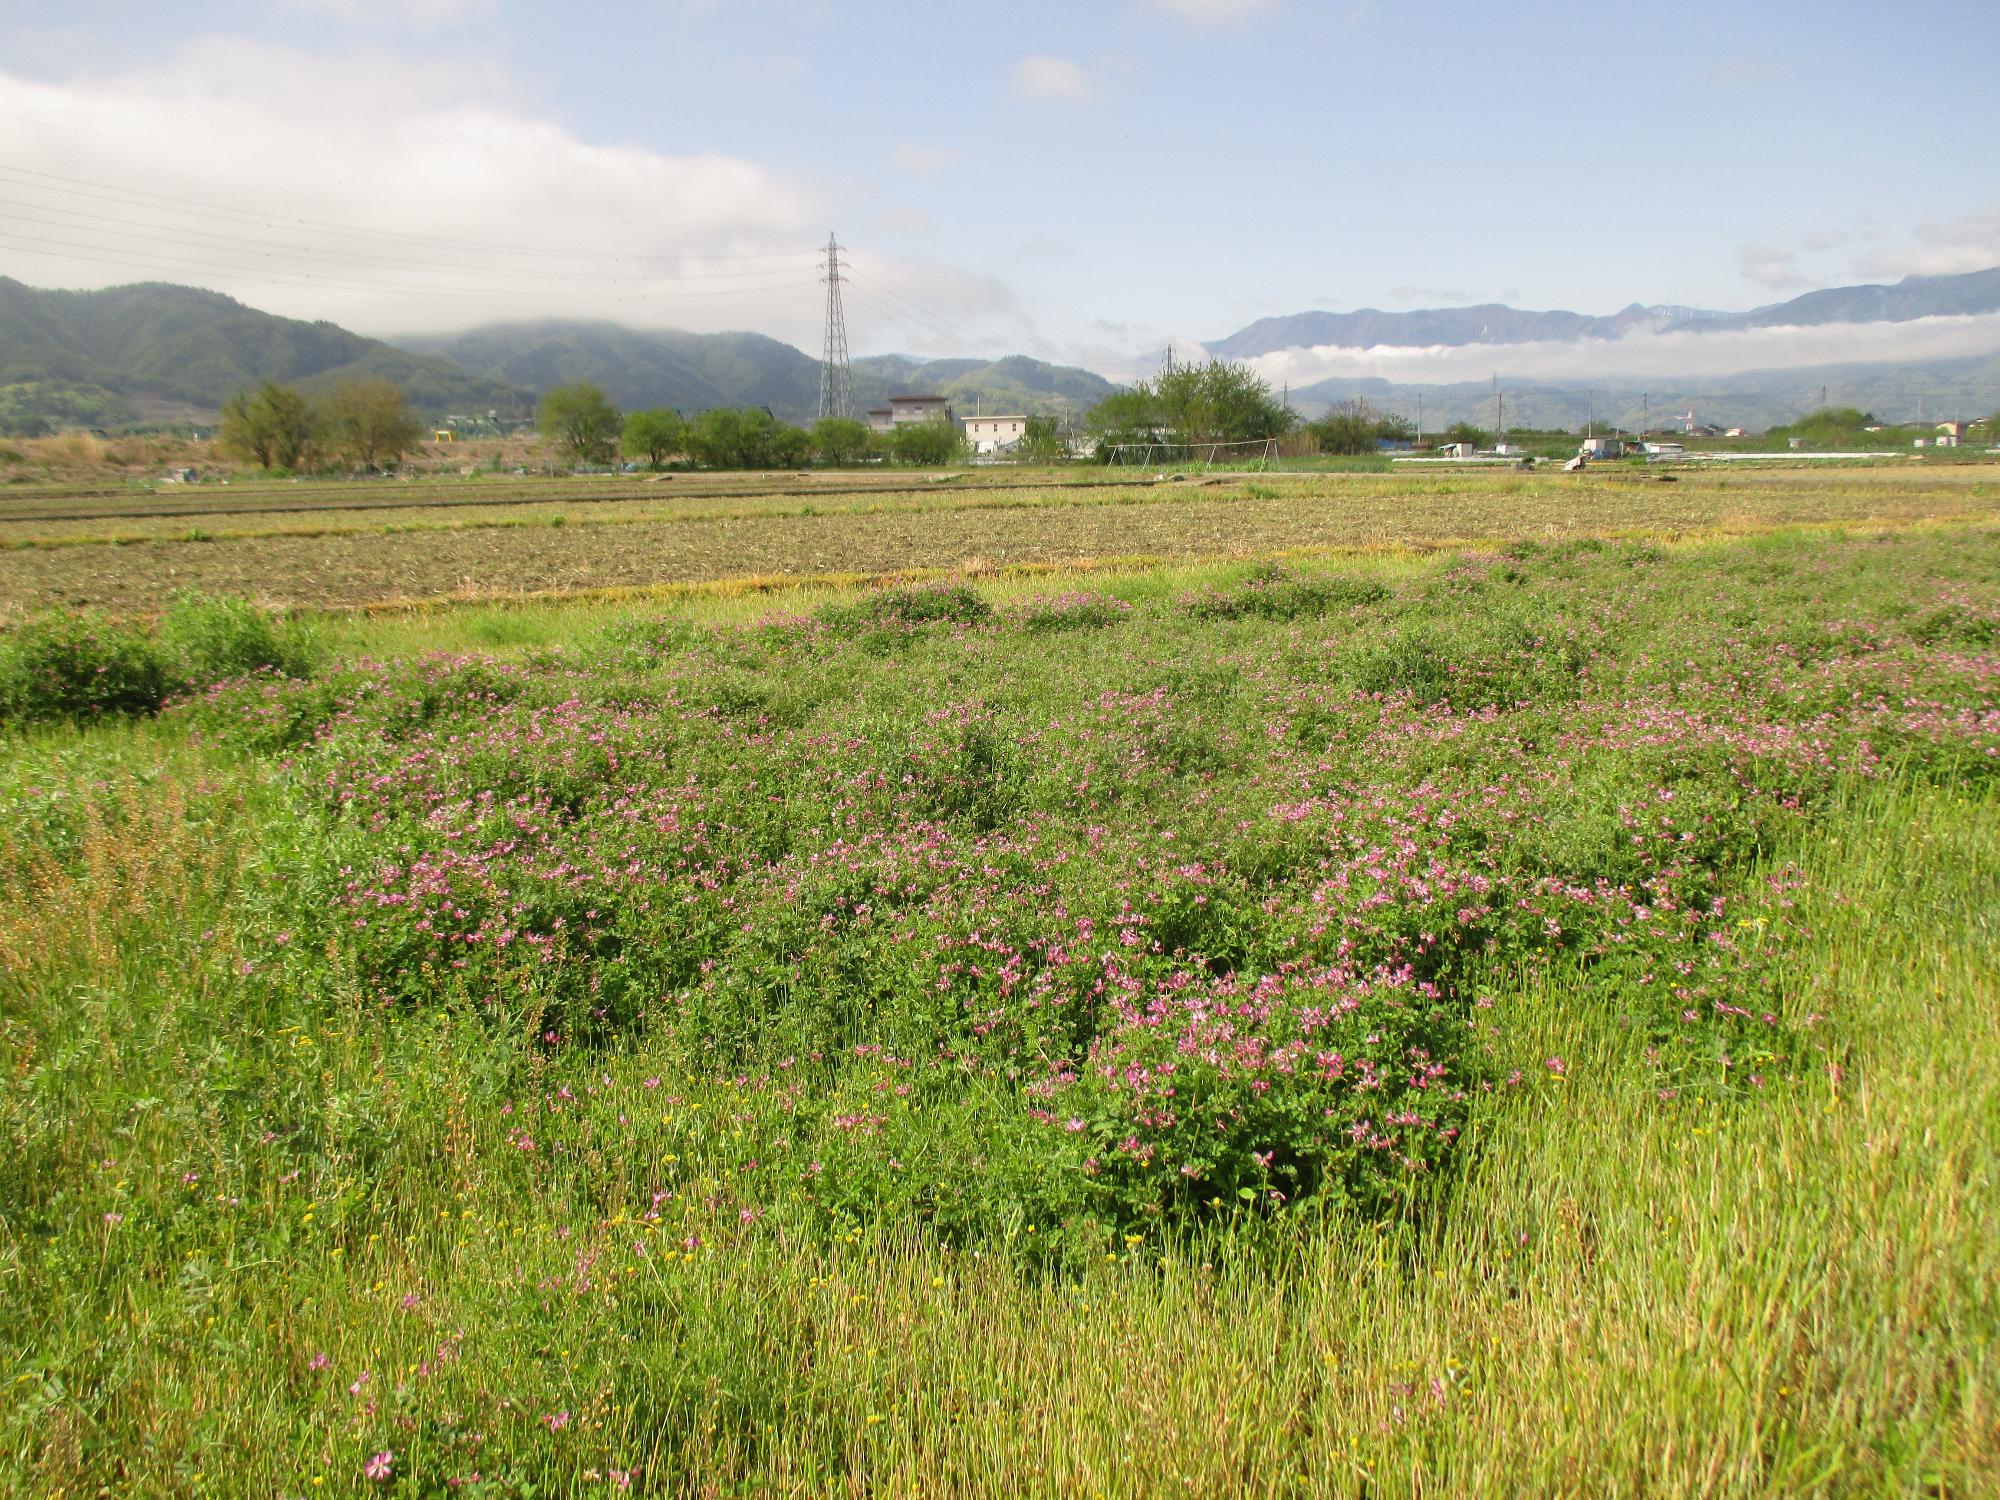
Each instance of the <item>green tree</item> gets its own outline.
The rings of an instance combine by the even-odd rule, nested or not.
[[[1142,383],[1133,388],[1116,392],[1104,398],[1090,408],[1085,417],[1086,428],[1094,434],[1105,436],[1115,434],[1139,434],[1142,438],[1152,436],[1155,429],[1163,425],[1164,419],[1160,405],[1149,385]]]
[[[372,469],[393,464],[417,445],[423,433],[401,390],[391,381],[373,376],[344,381],[323,399],[319,406],[320,425],[329,449],[359,468]]]
[[[1308,424],[1307,431],[1317,440],[1321,453],[1344,456],[1375,453],[1381,416],[1365,402],[1357,399],[1332,409],[1318,421]]]
[[[1201,365],[1176,366],[1163,371],[1158,378],[1101,400],[1086,416],[1086,424],[1099,438],[1101,453],[1108,461],[1112,445],[1166,441],[1185,446],[1256,441],[1280,436],[1291,428],[1296,418],[1270,392],[1268,384],[1246,366],[1220,360]]]
[[[891,450],[897,463],[915,466],[933,466],[951,463],[963,458],[965,443],[962,430],[957,423],[940,418],[908,423],[897,427],[891,435]]]
[[[776,423],[770,433],[768,440],[768,464],[772,467],[799,468],[809,461],[812,451],[812,436],[805,430],[789,423]]]
[[[766,467],[769,429],[777,425],[768,413],[755,409],[718,408],[701,413],[690,426],[687,443],[690,456],[705,467],[717,469],[738,469]]]
[[[1377,438],[1397,442],[1413,442],[1417,435],[1415,424],[1399,414],[1383,414],[1377,419],[1375,434]]]
[[[1059,462],[1068,457],[1068,446],[1064,434],[1054,418],[1043,416],[1031,416],[1026,419],[1022,435],[1015,446],[1015,452],[1020,458],[1037,463],[1050,463]]]
[[[1167,423],[1182,444],[1253,441],[1277,437],[1290,429],[1294,418],[1271,393],[1268,384],[1246,366],[1216,359],[1203,365],[1176,366],[1162,373],[1153,386]]]
[[[1873,414],[1851,407],[1824,407],[1807,413],[1791,423],[1772,428],[1768,436],[1775,438],[1801,437],[1810,442],[1832,446],[1845,446],[1859,439],[1867,427],[1878,423]]]
[[[763,408],[720,408],[701,413],[689,427],[686,446],[690,456],[705,467],[720,469],[767,469],[775,467],[796,467],[805,462],[811,451],[812,439],[803,429],[780,422]]]
[[[1490,434],[1466,421],[1459,421],[1446,428],[1439,436],[1440,441],[1447,444],[1468,443],[1476,448],[1490,446],[1492,439]]]
[[[622,427],[620,414],[601,388],[586,381],[552,388],[541,399],[537,412],[537,428],[543,438],[574,463],[606,463],[614,459]]]
[[[836,467],[852,464],[867,455],[871,446],[871,433],[865,423],[854,419],[830,417],[817,420],[811,430],[812,449],[821,463]]]
[[[310,466],[318,436],[317,418],[306,397],[294,388],[267,382],[254,392],[239,392],[224,405],[216,442],[223,452],[269,469],[297,469]]]
[[[677,411],[660,408],[632,412],[625,417],[621,439],[621,451],[627,458],[644,458],[649,468],[659,470],[667,459],[681,452],[687,438],[687,428]]]

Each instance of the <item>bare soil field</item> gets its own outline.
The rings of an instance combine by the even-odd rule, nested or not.
[[[239,487],[158,494],[47,491],[10,498],[0,511],[0,611],[87,604],[126,613],[153,611],[179,589],[232,594],[276,605],[355,607],[403,600],[488,598],[750,579],[780,580],[1076,564],[1108,559],[1200,560],[1300,552],[1431,546],[1590,534],[1673,535],[1834,523],[1895,523],[2000,517],[2000,465],[1942,469],[1661,473],[1219,476],[1157,483],[1105,479],[1093,471],[1033,474],[990,470],[947,481],[917,474],[693,476],[668,482],[622,479]]]

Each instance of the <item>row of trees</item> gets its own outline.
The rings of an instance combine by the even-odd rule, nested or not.
[[[319,469],[341,464],[363,469],[387,468],[416,446],[424,434],[399,387],[385,379],[366,377],[345,381],[315,399],[293,387],[267,382],[255,391],[238,393],[224,406],[216,441],[224,453],[269,469]]]
[[[542,398],[537,415],[538,430],[563,458],[578,464],[609,464],[621,456],[656,469],[680,458],[710,469],[796,468],[811,462],[840,467],[878,458],[923,467],[953,462],[964,455],[964,441],[956,424],[940,420],[909,424],[879,435],[857,420],[838,418],[819,419],[809,430],[779,420],[763,408],[718,408],[685,419],[675,410],[661,408],[622,413],[600,388],[587,382],[555,387]]]

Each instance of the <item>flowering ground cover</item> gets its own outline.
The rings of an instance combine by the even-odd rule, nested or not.
[[[1992,915],[2000,879],[2000,531],[1962,527],[1665,545],[1580,538],[1429,558],[1256,564],[979,589],[955,582],[675,611],[612,607],[475,649],[470,624],[342,626],[328,650],[186,690],[158,716],[17,732],[0,757],[5,1160],[0,1160],[0,1461],[21,1493],[1069,1493],[1974,1492],[2000,1478],[2000,1254],[1989,1231],[2000,1091]]]

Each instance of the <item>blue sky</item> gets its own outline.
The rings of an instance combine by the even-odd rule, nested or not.
[[[809,0],[681,0],[559,7],[494,0],[312,0],[144,5],[75,0],[0,13],[0,167],[2,272],[39,284],[92,285],[147,276],[214,284],[260,306],[391,332],[545,313],[697,327],[746,326],[817,346],[811,247],[836,228],[861,273],[847,307],[856,351],[1036,352],[1110,367],[1173,339],[1216,338],[1266,313],[1485,301],[1607,312],[1632,300],[1742,308],[1822,285],[2000,263],[2000,105],[1991,3],[1847,4],[1309,3],[1305,0],[1121,0],[916,7]]]

